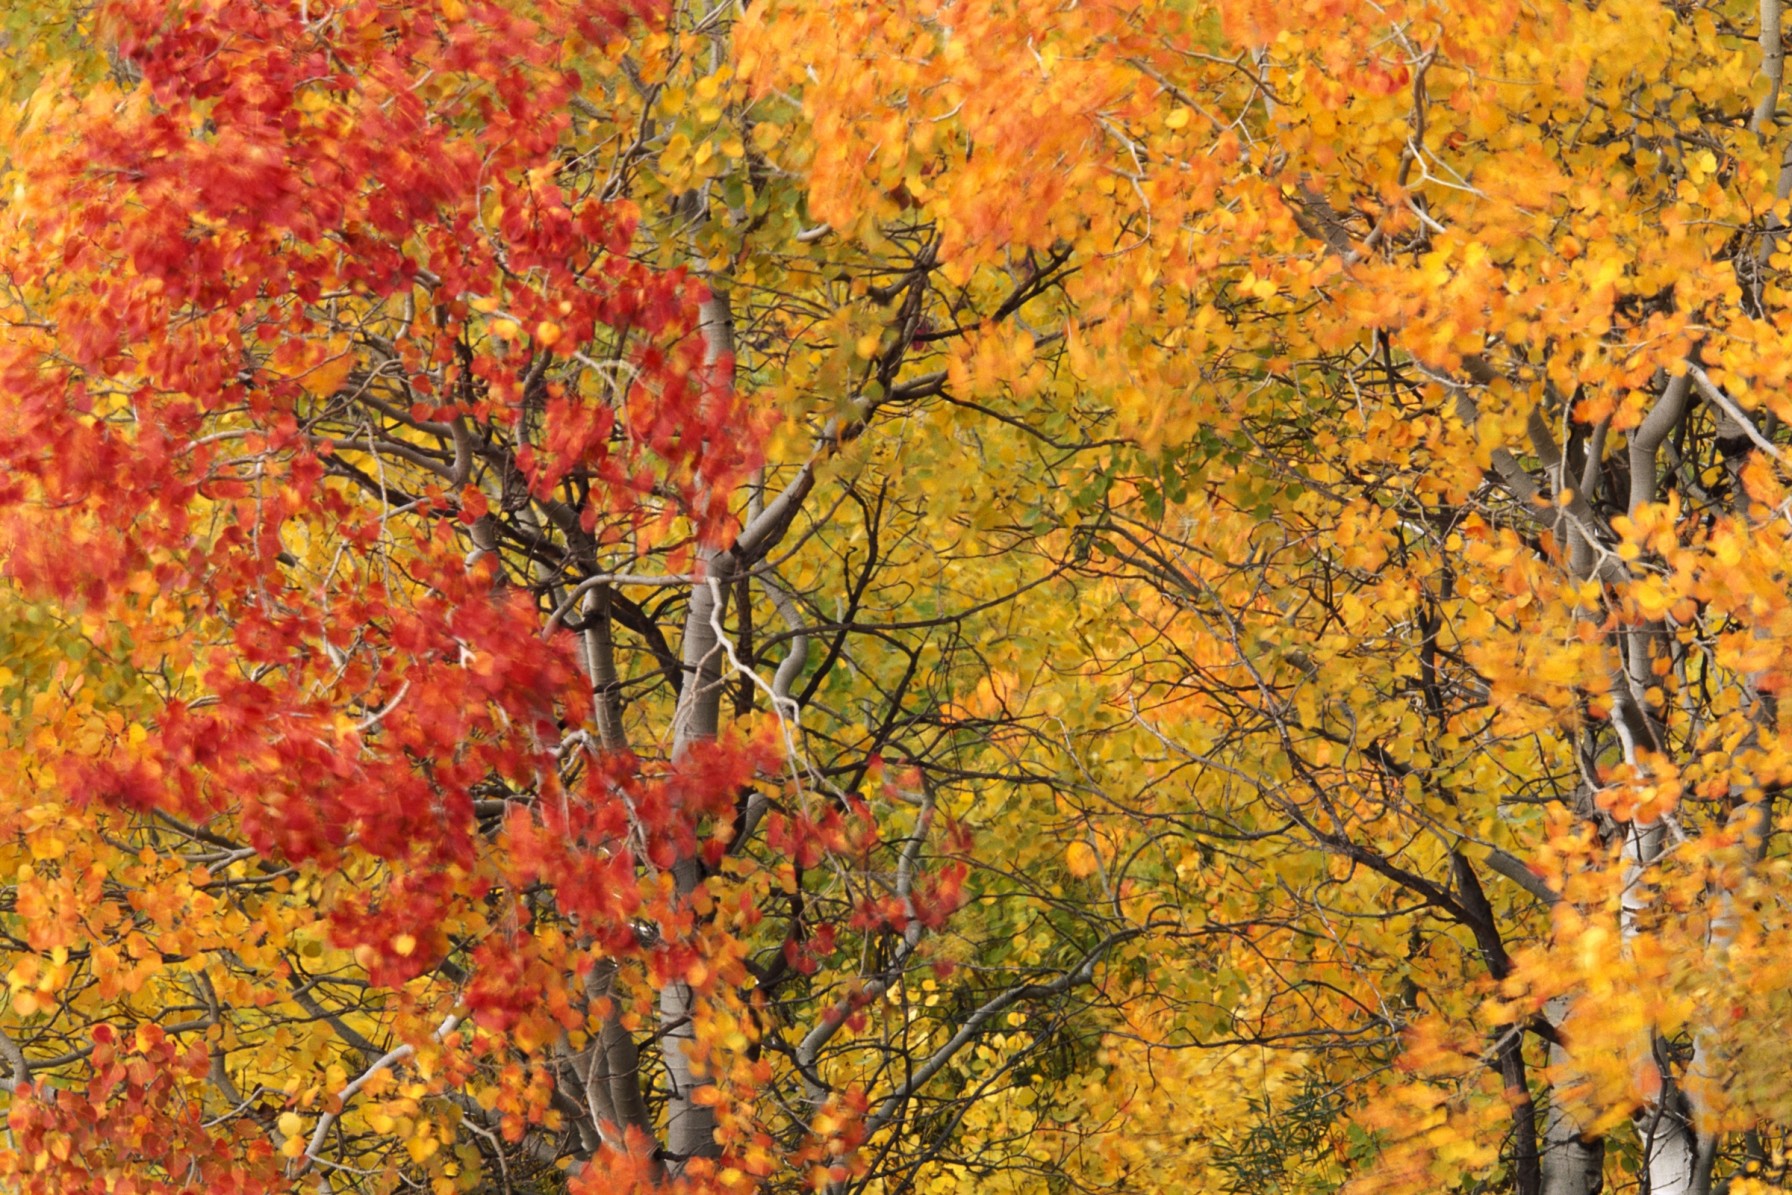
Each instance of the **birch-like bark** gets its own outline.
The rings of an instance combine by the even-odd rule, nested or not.
[[[610,611],[610,590],[608,586],[599,586],[586,595],[581,604],[581,612],[585,627],[582,638],[583,660],[592,691],[593,711],[601,745],[607,752],[624,752],[628,746],[621,719],[621,684],[615,661],[614,635]]]
[[[10,1077],[0,1078],[0,1091],[15,1092],[19,1087],[29,1084],[31,1080],[31,1072],[30,1065],[22,1049],[11,1036],[0,1030],[0,1056],[8,1065]],[[239,1098],[235,1103],[242,1103]]]
[[[1751,116],[1748,130],[1758,136],[1768,134],[1776,117],[1784,76],[1784,55],[1781,0],[1760,0],[1758,42],[1762,55],[1761,73],[1766,87]]]
[[[1657,1071],[1656,1093],[1645,1101],[1637,1125],[1644,1147],[1644,1159],[1650,1195],[1703,1195],[1708,1187],[1698,1167],[1703,1153],[1693,1125],[1693,1110],[1675,1078],[1660,1041],[1652,1036],[1650,1065]],[[1659,822],[1632,822],[1626,827],[1623,847],[1624,881],[1620,917],[1620,936],[1628,951],[1641,935],[1643,916],[1653,904],[1654,892],[1646,873],[1661,857],[1666,840],[1665,827]],[[1637,745],[1630,735],[1622,735],[1627,762],[1638,763]]]
[[[1604,1141],[1586,1136],[1578,1121],[1553,1098],[1545,1118],[1541,1153],[1542,1195],[1599,1195],[1603,1186]],[[1551,1024],[1559,1027],[1565,1018],[1569,1002],[1559,997],[1549,1002],[1544,1013]],[[1564,1067],[1570,1063],[1569,1053],[1559,1041],[1549,1044],[1548,1061],[1552,1070]]]
[[[695,745],[718,736],[723,680],[724,649],[718,637],[735,570],[735,550],[700,550],[697,582],[692,589],[681,649],[684,683],[675,714],[672,760],[681,760]],[[700,1072],[694,1020],[695,1000],[689,985],[680,979],[667,982],[659,997],[662,1047],[668,1085],[666,1136],[667,1170],[674,1178],[681,1174],[688,1159],[718,1156],[714,1107],[698,1101],[698,1091],[710,1081]],[[699,311],[706,366],[715,385],[732,389],[734,346],[732,312],[728,294],[714,282]],[[678,859],[672,869],[678,899],[689,897],[701,880],[701,863],[694,855]]]
[[[587,974],[585,984],[587,1000],[607,1002],[598,1033],[581,1057],[572,1058],[591,1126],[578,1126],[586,1153],[595,1153],[598,1142],[618,1150],[625,1149],[631,1129],[647,1140],[653,1140],[654,1127],[641,1090],[638,1046],[621,1021],[619,1004],[612,991],[618,968],[614,959],[600,959]],[[601,583],[567,600],[578,604],[584,629],[580,633],[578,659],[590,685],[599,745],[608,753],[624,752],[630,749],[622,723],[620,679],[615,660],[614,630],[610,610],[610,585]],[[598,1140],[587,1139],[593,1127]]]
[[[1651,1064],[1660,1072],[1656,1095],[1645,1103],[1638,1126],[1644,1143],[1645,1165],[1651,1195],[1702,1195],[1707,1185],[1700,1173],[1702,1151],[1692,1121],[1690,1106],[1659,1049],[1654,1049]],[[1638,770],[1645,767],[1642,751],[1662,751],[1658,730],[1650,719],[1639,692],[1653,672],[1653,652],[1665,629],[1658,624],[1630,629],[1621,644],[1624,656],[1620,677],[1614,677],[1614,720],[1626,762]],[[1698,372],[1696,367],[1669,382],[1656,406],[1633,434],[1630,447],[1631,483],[1626,506],[1631,515],[1656,498],[1658,449],[1685,413]],[[1643,916],[1655,896],[1646,874],[1659,861],[1666,842],[1666,827],[1658,820],[1632,822],[1623,829],[1624,886],[1621,900],[1620,933],[1627,950],[1641,936]]]
[[[1777,137],[1777,111],[1783,90],[1785,62],[1782,0],[1759,0],[1759,23],[1758,42],[1762,55],[1761,73],[1767,86],[1751,115],[1748,129],[1771,148]],[[1766,266],[1783,234],[1784,221],[1776,214],[1767,217],[1767,231],[1755,253],[1757,272]],[[1784,200],[1792,195],[1792,142],[1780,149],[1781,159],[1775,187],[1775,199]]]
[[[852,419],[831,419],[818,437],[807,461],[777,495],[749,512],[748,521],[730,548],[700,550],[680,651],[684,680],[674,719],[673,760],[681,759],[696,744],[718,736],[727,652],[720,638],[727,598],[738,576],[780,542],[816,483],[818,465],[866,428],[875,404],[861,403]],[[660,1023],[668,1085],[666,1148],[668,1174],[677,1178],[688,1158],[718,1156],[714,1111],[694,1097],[709,1081],[699,1073],[695,1052],[694,997],[687,985],[675,980],[661,990]],[[729,294],[712,280],[712,293],[699,308],[706,363],[716,386],[733,388],[734,338]],[[698,858],[678,859],[673,868],[675,889],[681,899],[693,892],[702,877]],[[787,686],[806,661],[806,643],[799,636],[779,676]]]
[[[1567,477],[1566,462],[1539,413],[1534,412],[1527,428],[1551,491],[1574,490],[1559,531],[1570,544],[1570,567],[1577,579],[1623,580],[1628,571],[1592,535],[1595,520],[1589,500],[1596,487],[1604,445],[1603,427],[1595,432],[1581,476]],[[1650,1108],[1644,1130],[1652,1191],[1688,1195],[1702,1191],[1698,1184],[1700,1149],[1679,1092],[1665,1068],[1662,1074],[1663,1097]],[[1579,1123],[1558,1101],[1552,1100],[1545,1117],[1538,1160],[1542,1195],[1598,1195],[1603,1186],[1603,1142],[1588,1137]],[[1643,627],[1618,632],[1619,663],[1610,679],[1614,721],[1628,763],[1639,764],[1644,752],[1661,750],[1659,731],[1650,720],[1640,681],[1650,675],[1652,649],[1663,628]],[[1628,450],[1630,484],[1626,505],[1631,515],[1656,498],[1658,450],[1686,414],[1695,378],[1685,373],[1669,381],[1654,409],[1631,435]],[[1655,822],[1628,825],[1624,847],[1626,879],[1620,930],[1626,942],[1635,940],[1651,895],[1645,881],[1647,871],[1659,857],[1666,834],[1662,824]],[[1519,498],[1535,501],[1539,489],[1510,453],[1495,454],[1495,470]],[[1558,1042],[1550,1046],[1550,1065],[1559,1068],[1569,1064],[1569,1053]],[[1567,1002],[1558,1001],[1548,1016],[1558,1026],[1566,1017]]]
[[[1639,1127],[1644,1138],[1646,1168],[1652,1195],[1708,1195],[1718,1141],[1698,1132],[1697,1080],[1710,1074],[1718,1063],[1719,1043],[1708,1025],[1693,1027],[1693,1055],[1685,1083],[1675,1081],[1659,1042],[1654,1054],[1661,1078],[1659,1093],[1646,1104]],[[1741,475],[1747,456],[1756,449],[1781,460],[1783,456],[1728,395],[1724,394],[1696,364],[1687,371],[1693,388],[1711,407],[1717,420],[1719,444],[1743,445],[1740,451],[1724,450],[1738,517],[1746,517],[1747,499]],[[1652,893],[1643,881],[1644,870],[1659,859],[1665,841],[1660,825],[1632,825],[1625,847],[1624,939],[1630,942],[1640,931],[1640,915],[1649,905]],[[1720,957],[1736,931],[1737,917],[1729,892],[1712,892],[1711,947]],[[1736,814],[1752,856],[1761,849],[1771,814],[1765,803],[1745,803],[1738,793]],[[1765,64],[1772,95],[1778,96],[1784,54],[1778,50],[1779,12],[1776,0],[1766,0],[1762,7],[1764,49],[1770,25],[1776,49]],[[1751,677],[1745,679],[1743,701],[1758,725],[1771,716],[1771,708]],[[1650,663],[1648,650],[1638,649],[1630,667],[1633,675],[1644,676]],[[1633,488],[1633,510],[1639,496]]]
[[[594,966],[586,979],[587,997],[593,1001],[609,1001],[598,1035],[589,1048],[588,1061],[580,1076],[585,1086],[585,1103],[605,1144],[621,1149],[631,1128],[651,1141],[653,1126],[640,1086],[638,1049],[632,1035],[623,1027],[613,989],[618,968],[615,960],[603,960]]]

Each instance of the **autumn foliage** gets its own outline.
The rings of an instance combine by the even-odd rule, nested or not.
[[[1792,615],[1787,125],[1781,0],[1529,4],[774,0],[26,0],[0,16],[0,1062],[8,1114],[0,1183],[27,1192],[564,1192],[1511,1191],[1521,1195],[1776,1191],[1788,1176],[1788,737],[1779,717]]]

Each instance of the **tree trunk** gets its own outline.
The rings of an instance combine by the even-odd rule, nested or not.
[[[1545,1118],[1541,1159],[1542,1195],[1599,1195],[1603,1187],[1604,1142],[1600,1139],[1587,1137],[1579,1124],[1557,1100],[1552,1099]],[[1546,1014],[1551,1024],[1559,1027],[1566,1018],[1567,1001],[1560,996],[1549,1003]],[[1569,1062],[1569,1053],[1561,1044],[1550,1043],[1548,1059],[1551,1069],[1563,1067]]]
[[[673,760],[681,760],[696,743],[713,739],[719,734],[723,649],[719,634],[734,573],[734,553],[710,549],[698,552],[698,580],[693,587],[682,640],[683,685],[675,716]],[[695,1099],[700,1088],[709,1084],[696,1059],[695,1000],[689,984],[674,978],[661,991],[659,1007],[663,1055],[669,1083],[665,1147],[671,1176],[681,1175],[688,1159],[718,1156],[714,1108]],[[712,285],[712,293],[700,307],[700,324],[705,346],[705,361],[715,385],[733,388],[733,332],[730,302],[727,293]],[[702,879],[699,859],[689,855],[673,864],[675,891],[681,900],[690,894]]]

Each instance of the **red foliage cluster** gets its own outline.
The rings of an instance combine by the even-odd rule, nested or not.
[[[335,866],[353,853],[390,863],[379,879],[334,901],[334,932],[379,983],[400,984],[442,959],[456,911],[478,910],[494,888],[548,881],[591,942],[634,950],[641,855],[661,867],[694,848],[702,819],[724,815],[766,754],[732,747],[699,752],[652,779],[630,758],[566,768],[589,702],[564,634],[544,641],[538,603],[468,551],[467,531],[496,499],[460,479],[425,478],[377,497],[340,479],[347,445],[315,430],[320,411],[354,394],[370,371],[396,371],[419,400],[390,418],[517,446],[513,463],[533,498],[565,504],[564,480],[579,475],[584,530],[682,526],[701,543],[729,533],[727,497],[756,461],[764,421],[705,371],[692,326],[702,286],[627,258],[636,216],[567,170],[568,113],[580,85],[568,49],[596,56],[660,14],[650,0],[456,4],[453,21],[431,4],[357,0],[308,17],[305,5],[264,0],[106,0],[96,18],[137,84],[80,94],[63,79],[47,82],[10,153],[27,189],[1,212],[0,272],[19,287],[0,346],[0,553],[14,582],[86,612],[126,664],[164,676],[171,696],[137,743],[45,761],[77,797],[224,826],[269,857]],[[543,991],[525,934],[500,929],[475,948],[465,999],[480,1022],[502,1028]],[[14,1131],[84,1155],[115,1125],[67,1094],[16,1103]],[[203,1061],[159,1059],[145,1076],[142,1050],[95,1097],[185,1106],[164,1087]],[[479,837],[474,794],[517,799],[494,844]],[[167,1132],[158,1143],[130,1142],[130,1150],[180,1149],[203,1169],[211,1146]]]
[[[10,576],[124,626],[138,620],[138,664],[183,656],[206,702],[171,701],[139,751],[67,763],[66,782],[95,799],[202,819],[226,813],[256,848],[291,859],[333,858],[348,845],[419,868],[472,865],[472,789],[497,775],[554,802],[563,717],[580,706],[570,652],[539,637],[540,614],[525,594],[498,586],[455,531],[485,512],[484,493],[438,485],[414,495],[408,524],[326,477],[326,458],[341,449],[308,430],[320,376],[348,385],[342,307],[374,313],[408,302],[430,312],[391,332],[387,358],[438,399],[401,415],[504,435],[521,424],[530,363],[596,343],[633,345],[614,365],[627,383],[594,396],[551,384],[539,435],[516,454],[529,488],[544,500],[573,469],[591,480],[582,521],[691,519],[704,539],[724,534],[731,483],[756,461],[755,421],[734,396],[707,384],[689,328],[701,288],[681,274],[655,272],[623,256],[634,226],[629,205],[577,193],[558,179],[576,75],[559,59],[570,39],[600,48],[655,12],[637,3],[540,2],[529,19],[499,4],[477,4],[455,22],[425,4],[354,3],[309,20],[295,4],[114,0],[100,19],[143,82],[131,92],[41,103],[16,152],[31,193],[11,211],[4,269],[23,286],[36,332],[0,345],[0,471],[9,478],[0,508]],[[633,794],[652,857],[674,852],[711,802],[690,795],[710,783],[739,787],[709,764]],[[337,538],[357,581],[319,593],[281,565],[293,529]],[[148,640],[132,585],[183,599],[183,647]],[[632,884],[599,873],[574,885],[581,913],[625,917]],[[624,829],[614,774],[582,798],[594,832]],[[420,888],[407,921],[440,912]],[[525,872],[568,865],[522,850]],[[211,642],[192,643],[193,622],[215,627]],[[402,558],[402,582],[379,562]]]
[[[270,1141],[253,1121],[239,1121],[234,1129],[219,1135],[206,1125],[202,1102],[183,1097],[183,1085],[203,1078],[210,1062],[203,1044],[183,1050],[154,1023],[145,1023],[126,1033],[102,1024],[92,1034],[92,1077],[85,1091],[52,1088],[16,1091],[8,1121],[16,1149],[0,1155],[0,1164],[41,1156],[58,1164],[5,1174],[7,1185],[23,1195],[170,1195],[201,1190],[226,1195],[247,1195],[279,1189],[279,1168]],[[145,1178],[157,1168],[176,1179]]]

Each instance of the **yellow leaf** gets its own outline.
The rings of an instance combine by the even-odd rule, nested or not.
[[[324,361],[304,376],[303,383],[306,390],[317,397],[327,397],[335,393],[342,385],[355,366],[355,359],[351,353],[342,352]]]

